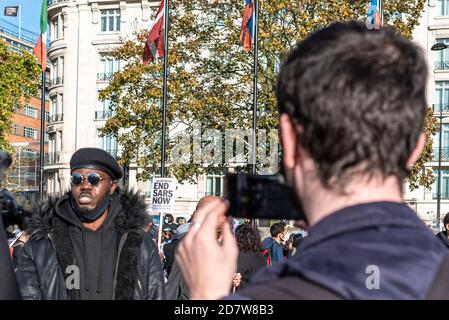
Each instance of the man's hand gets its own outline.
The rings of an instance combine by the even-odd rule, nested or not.
[[[197,211],[189,231],[179,245],[176,256],[176,260],[182,271],[185,280],[189,288],[190,296],[192,300],[203,299],[218,299],[229,294],[230,284],[233,280],[237,267],[238,248],[228,220],[223,224],[223,240],[220,245],[217,240],[217,227],[228,208],[227,202],[219,199],[212,201]]]

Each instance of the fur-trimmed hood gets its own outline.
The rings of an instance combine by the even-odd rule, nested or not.
[[[111,205],[115,202],[116,197],[120,197],[119,202],[122,208],[115,219],[115,224],[119,232],[122,233],[129,231],[137,230],[141,231],[146,225],[150,218],[147,212],[147,205],[145,202],[145,197],[137,191],[132,189],[123,189],[117,188],[112,197]],[[34,204],[32,210],[32,215],[27,222],[28,226],[27,231],[32,239],[39,239],[44,237],[48,234],[53,232],[55,227],[55,220],[58,215],[56,208],[62,201],[67,201],[70,195],[70,191],[58,196],[48,196]]]

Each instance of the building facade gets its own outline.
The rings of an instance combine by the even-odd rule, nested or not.
[[[440,114],[442,115],[441,122],[442,132],[440,141],[438,132],[433,138],[433,157],[431,161],[425,164],[425,169],[431,169],[435,177],[435,181],[432,187],[428,189],[421,187],[413,191],[406,185],[404,189],[404,195],[405,201],[411,205],[425,223],[435,231],[437,231],[438,191],[438,174],[441,169],[440,189],[440,222],[449,210],[449,49],[438,51],[431,50],[433,45],[440,42],[449,44],[449,0],[428,0],[425,4],[424,10],[422,14],[419,26],[414,30],[413,35],[414,41],[422,47],[428,64],[428,72],[427,99],[428,105],[433,111],[435,117],[439,125],[440,119]],[[441,157],[441,168],[439,166],[440,155]],[[441,156],[439,152],[441,142]],[[442,221],[439,226],[442,228]]]
[[[15,161],[8,176],[11,189],[28,201],[37,197],[39,191],[40,173],[40,149],[41,101],[40,97],[33,97],[29,102],[23,103],[22,107],[15,112],[13,122],[13,126],[11,132],[7,138],[15,150]],[[0,18],[0,38],[4,40],[9,45],[9,49],[19,53],[23,50],[25,50],[31,53],[39,35],[30,31],[23,29],[19,31],[18,27]],[[45,107],[45,117],[48,122],[49,108],[49,104],[46,98]],[[47,152],[48,144],[48,139],[44,145],[44,152]],[[44,127],[47,127],[45,122]]]
[[[58,193],[68,189],[70,174],[69,162],[72,155],[77,149],[85,147],[100,147],[115,157],[120,156],[120,148],[113,136],[100,136],[100,131],[106,121],[112,114],[108,101],[99,102],[99,93],[106,88],[114,73],[123,67],[124,62],[109,55],[122,41],[133,37],[133,32],[150,26],[159,5],[160,1],[136,0],[123,0],[119,1],[103,0],[48,0],[48,11],[50,42],[48,53],[50,69],[50,80],[49,91],[50,109],[48,131],[49,136],[48,157],[45,166],[46,184],[48,193]],[[199,176],[197,184],[178,184],[177,197],[175,203],[175,215],[189,217],[194,210],[198,199],[208,194],[221,195],[223,188],[223,176]],[[137,181],[136,175],[139,168],[132,163],[127,170],[127,183],[130,187],[138,189],[147,195],[148,200],[151,193],[151,181]]]

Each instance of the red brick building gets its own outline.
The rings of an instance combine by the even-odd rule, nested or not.
[[[14,190],[18,194],[29,200],[38,194],[40,175],[40,141],[41,135],[40,131],[41,123],[41,100],[39,96],[31,99],[28,103],[23,103],[21,108],[16,111],[14,117],[11,133],[8,137],[9,142],[12,144],[16,151],[14,164],[11,171],[8,175]],[[0,37],[8,43],[11,50],[18,51],[24,49],[31,52],[36,42],[39,35],[22,29],[20,38],[15,25],[6,24],[3,19],[0,23]],[[45,114],[46,122],[48,121],[49,109],[48,97],[45,98]],[[44,153],[47,153],[48,143],[47,141],[44,146]],[[45,131],[47,127],[47,123],[45,123]]]

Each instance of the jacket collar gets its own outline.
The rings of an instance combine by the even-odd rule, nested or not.
[[[449,239],[447,237],[447,231],[442,231],[438,233],[438,236],[442,242],[443,242],[445,246],[449,248]]]
[[[417,216],[415,212],[404,203],[386,202],[373,202],[369,203],[356,205],[344,208],[333,213],[324,218],[320,221],[309,231],[308,235],[299,245],[299,250],[307,248],[337,235],[355,230],[374,227],[381,228],[384,226],[391,226],[426,227]]]

